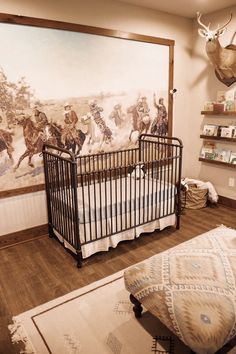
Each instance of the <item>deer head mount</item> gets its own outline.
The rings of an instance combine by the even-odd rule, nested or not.
[[[197,16],[197,20],[201,27],[198,30],[199,35],[206,38],[206,52],[211,62],[214,67],[217,78],[227,86],[229,86],[236,82],[236,45],[231,44],[223,48],[219,42],[219,38],[225,31],[227,26],[232,19],[232,13],[229,19],[221,28],[218,24],[218,28],[210,31],[210,22],[208,26],[202,23],[201,18],[202,16],[198,11]]]

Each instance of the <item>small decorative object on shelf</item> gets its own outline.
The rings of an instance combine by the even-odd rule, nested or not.
[[[204,106],[204,111],[213,111],[213,102],[206,102]]]
[[[224,103],[213,103],[213,112],[218,113],[223,113],[224,111],[224,107],[225,107]]]
[[[227,100],[225,103],[225,111],[235,111],[236,107],[235,106],[235,101],[233,100]]]

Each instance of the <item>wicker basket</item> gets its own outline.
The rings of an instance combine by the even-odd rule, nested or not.
[[[199,209],[203,208],[207,206],[207,199],[208,189],[201,189],[197,187],[197,186],[193,184],[194,185],[188,185],[188,191],[186,191],[186,194],[185,199],[186,197],[185,204],[185,208],[190,209]]]

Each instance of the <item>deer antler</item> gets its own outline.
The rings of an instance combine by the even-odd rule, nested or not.
[[[218,30],[217,28],[218,31],[223,29],[231,22],[232,18],[232,14],[231,12],[229,20],[226,22],[226,24],[220,27],[219,26],[218,24]]]
[[[201,18],[202,14],[199,12],[197,12],[197,19],[198,23],[206,30],[209,31],[209,29],[210,23],[208,27],[201,22]]]

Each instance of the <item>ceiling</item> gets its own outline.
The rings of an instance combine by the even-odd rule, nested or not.
[[[185,17],[192,18],[196,16],[196,12],[199,11],[204,14],[209,13],[223,9],[232,6],[236,6],[236,0],[117,0],[121,2],[135,5],[153,9],[168,13]]]

